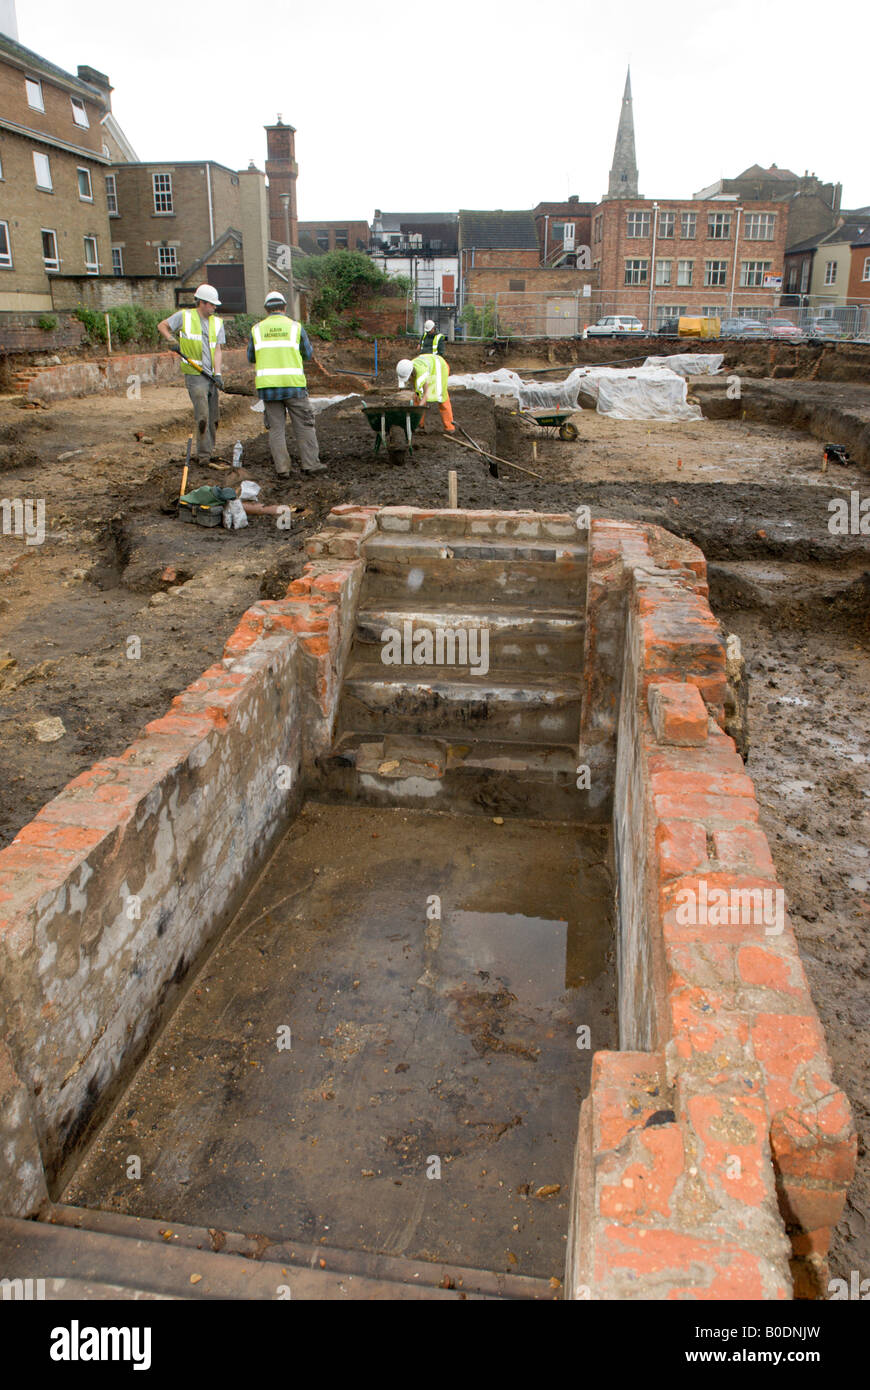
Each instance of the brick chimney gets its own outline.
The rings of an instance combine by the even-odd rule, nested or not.
[[[289,195],[290,244],[295,246],[298,241],[298,219],[296,193],[298,166],[295,159],[295,127],[284,124],[279,113],[276,124],[265,126],[267,138],[267,155],[265,170],[268,182],[269,236],[271,240],[284,244],[287,238],[287,227],[281,195]]]

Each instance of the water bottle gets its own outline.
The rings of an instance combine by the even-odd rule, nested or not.
[[[243,446],[241,441],[237,440],[233,450],[232,461],[233,467],[237,468],[240,464],[242,460],[243,450]]]

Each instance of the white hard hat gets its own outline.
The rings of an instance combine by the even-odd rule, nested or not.
[[[195,300],[207,302],[212,304],[217,307],[221,302],[215,289],[208,284],[202,284],[195,290],[194,295]]]
[[[424,331],[428,333],[435,329],[435,323],[430,319],[424,323]]]
[[[399,384],[402,385],[410,378],[413,370],[413,363],[408,359],[400,359],[396,367]]]
[[[286,300],[282,293],[275,291],[271,291],[266,297],[264,303],[264,307],[267,307],[271,304],[277,304],[286,305]]]

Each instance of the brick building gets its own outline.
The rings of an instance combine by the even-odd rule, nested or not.
[[[357,250],[368,252],[371,234],[368,222],[357,220],[344,219],[340,220],[301,221],[297,223],[298,235],[297,244],[302,252],[309,255],[322,254],[335,250]]]
[[[541,264],[548,265],[571,264],[580,248],[590,246],[591,228],[591,216],[594,204],[580,201],[578,196],[574,195],[564,202],[541,202],[532,210],[537,230]]]
[[[111,274],[110,202],[112,158],[128,146],[111,115],[109,79],[90,67],[79,67],[76,77],[19,44],[12,33],[0,33],[0,310],[41,312],[53,308],[51,280],[57,276],[97,276]],[[14,30],[14,9],[5,9],[7,27]],[[104,131],[111,117],[112,131]]]
[[[755,163],[735,178],[722,178],[694,195],[699,201],[721,196],[734,197],[744,205],[758,202],[783,204],[788,216],[788,246],[833,229],[839,220],[842,188],[840,184],[824,183],[814,174],[806,173],[802,176],[773,164],[767,170]]]
[[[298,175],[298,166],[295,153],[295,128],[284,123],[279,112],[276,124],[265,126],[267,141],[267,155],[265,167],[268,196],[269,239],[276,243],[297,246],[299,237],[296,187]]]
[[[775,202],[739,203],[733,198],[682,200],[616,199],[604,201],[593,210],[591,244],[593,268],[599,272],[598,304],[600,314],[631,313],[653,328],[680,314],[761,317],[778,303],[788,223],[787,206]]]
[[[556,268],[542,266],[536,218],[532,211],[463,211],[459,214],[461,291],[464,319],[485,331],[506,332],[527,336],[574,336],[589,320],[595,274],[590,270],[580,271],[568,266]]]

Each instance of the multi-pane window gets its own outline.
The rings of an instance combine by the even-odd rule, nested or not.
[[[635,210],[627,213],[627,229],[626,234],[628,238],[637,238],[648,237],[650,232],[650,212],[645,210]]]
[[[170,173],[155,173],[152,175],[154,208],[155,214],[165,214],[173,212],[172,180]]]
[[[663,324],[667,321],[678,318],[686,314],[686,305],[667,305],[665,306],[658,306],[656,311],[657,321],[657,327],[661,328]]]
[[[26,94],[28,105],[33,109],[44,112],[44,103],[41,82],[31,79],[26,78],[25,81]]]
[[[655,266],[655,284],[658,286],[667,286],[671,284],[672,268],[672,260],[657,260]]]
[[[172,246],[162,246],[158,248],[158,267],[159,275],[164,276],[174,276],[178,274],[177,253],[176,247]]]
[[[864,263],[862,280],[866,282],[870,280],[870,257],[866,257]]]
[[[88,168],[80,167],[77,170],[78,192],[80,200],[87,201],[93,201],[91,174]]]
[[[806,259],[802,262],[801,273],[801,293],[807,293],[809,285],[810,275],[810,260]]]
[[[46,191],[52,191],[52,181],[49,157],[39,152],[33,151],[33,161],[37,188]]]
[[[738,308],[736,312],[739,317],[749,318],[761,322],[770,315],[768,311],[762,307],[754,306],[744,306]]]
[[[771,213],[747,213],[745,224],[745,239],[750,240],[772,240],[774,236],[776,215]]]
[[[90,275],[94,275],[99,274],[99,267],[97,237],[91,235],[83,237],[85,269],[86,273]]]
[[[722,316],[723,305],[706,305],[701,307],[700,313],[701,317],[709,317],[714,318]]]
[[[7,268],[11,268],[13,263],[12,261],[11,246],[8,223],[5,221],[0,221],[0,267]]]
[[[115,216],[119,215],[116,182],[116,176],[112,174],[105,175],[107,209],[110,216]]]
[[[76,98],[70,97],[73,117],[76,124],[83,128],[89,128],[89,120],[86,109],[82,101]]]
[[[694,239],[696,235],[697,214],[694,212],[684,212],[680,213],[681,221],[681,235],[682,239]]]
[[[672,211],[662,211],[659,215],[658,231],[660,238],[669,239],[674,237],[675,227],[675,213]]]
[[[114,245],[111,247],[112,269],[113,275],[118,277],[123,276],[124,272],[123,267],[123,253],[121,245]]]
[[[335,249],[348,249],[348,229],[335,230],[334,239]]]
[[[707,234],[709,239],[729,239],[731,234],[731,213],[708,213],[707,222]]]
[[[741,261],[740,282],[740,287],[763,287],[764,275],[770,272],[772,263],[768,261]]]
[[[796,292],[798,284],[798,269],[796,265],[792,264],[789,269],[787,287],[788,292]]]
[[[705,260],[704,285],[709,287],[726,285],[728,263],[727,260]]]
[[[648,272],[649,262],[645,259],[626,259],[625,264],[625,285],[642,285],[648,283]]]
[[[328,251],[330,247],[329,232],[326,228],[318,231],[316,235],[316,243],[319,249],[323,251]]]
[[[693,275],[694,261],[690,259],[682,259],[678,261],[677,274],[677,283],[679,286],[690,287],[693,283]]]
[[[825,269],[824,282],[826,286],[835,284],[837,277],[837,261],[830,261],[826,263]]]
[[[46,271],[58,271],[60,267],[58,253],[56,231],[49,229],[41,229],[42,247],[44,264]]]

